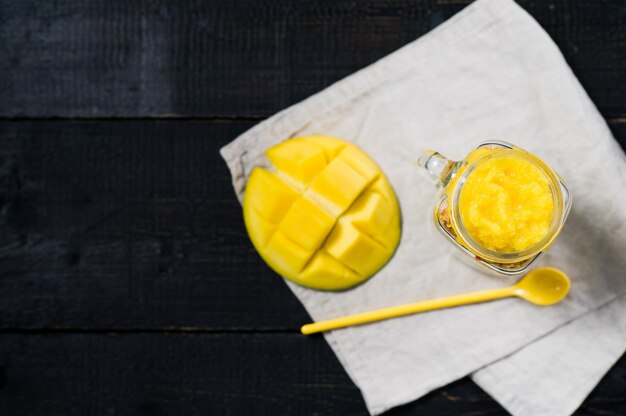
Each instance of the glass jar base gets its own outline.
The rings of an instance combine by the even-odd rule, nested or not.
[[[485,269],[495,272],[499,275],[512,276],[516,276],[527,272],[532,264],[540,257],[542,251],[530,258],[519,262],[511,263],[500,263],[489,261],[478,256],[462,245],[458,243],[456,233],[453,229],[445,197],[438,205],[436,213],[436,223],[438,230],[458,248],[468,256],[474,260],[474,263]]]

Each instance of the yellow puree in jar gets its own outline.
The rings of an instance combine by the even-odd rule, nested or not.
[[[461,191],[459,206],[461,221],[474,240],[486,248],[498,252],[516,252],[525,250],[533,246],[543,239],[549,230],[553,209],[553,200],[548,180],[540,169],[530,162],[516,156],[505,156],[491,159],[479,164],[468,177]]]

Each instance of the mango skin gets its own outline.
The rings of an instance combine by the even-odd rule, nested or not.
[[[397,248],[401,232],[401,218],[398,202],[391,186],[381,170],[368,156],[354,145],[334,137],[318,135],[289,139],[267,150],[266,154],[276,171],[271,171],[258,167],[251,171],[244,196],[243,213],[248,234],[254,246],[266,263],[281,276],[303,286],[323,290],[343,290],[359,284],[373,275],[388,262]]]

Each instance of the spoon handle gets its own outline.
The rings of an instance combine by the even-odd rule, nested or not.
[[[301,329],[302,334],[306,335],[357,325],[428,311],[445,308],[488,301],[507,297],[514,296],[514,287],[506,287],[504,288],[458,295],[413,303],[380,309],[348,316],[333,319],[304,325]]]

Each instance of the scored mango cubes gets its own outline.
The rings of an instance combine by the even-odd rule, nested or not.
[[[389,182],[375,163],[364,153],[354,145],[333,137],[318,135],[290,139],[267,150],[266,155],[276,171],[271,171],[257,167],[250,174],[244,197],[243,210],[246,227],[252,243],[265,261],[280,275],[298,284],[316,289],[339,290],[357,285],[377,272],[392,256],[399,242],[401,222],[397,200]]]

